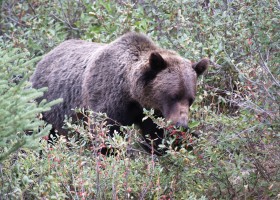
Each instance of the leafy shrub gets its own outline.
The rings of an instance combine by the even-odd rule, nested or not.
[[[126,137],[121,136],[116,132],[113,139],[105,134],[110,130],[106,125],[106,115],[91,112],[87,114],[88,118],[86,127],[67,123],[69,131],[79,132],[79,140],[76,140],[76,135],[67,142],[64,138],[60,138],[57,142],[55,146],[48,146],[46,140],[42,141],[42,149],[41,156],[35,151],[17,152],[17,162],[10,168],[11,161],[6,161],[3,166],[2,182],[2,193],[8,199],[20,197],[25,199],[36,198],[46,198],[95,199],[114,199],[118,198],[122,199],[126,198],[145,199],[161,198],[165,199],[179,197],[196,197],[191,191],[195,186],[190,182],[183,182],[178,173],[185,171],[184,164],[189,162],[186,155],[167,157],[160,161],[155,155],[151,155],[140,149],[134,141],[140,141],[138,132],[132,127],[120,127]],[[105,146],[115,148],[115,156],[105,156],[99,153],[99,149]],[[175,165],[178,170],[172,171],[163,165],[163,162]],[[90,127],[95,127],[90,132]],[[93,130],[95,134],[91,134]],[[172,151],[172,155],[176,151]]]
[[[21,53],[16,49],[12,50],[8,50],[0,49],[0,57],[2,58],[0,62],[0,114],[0,163],[9,155],[17,150],[21,147],[34,147],[39,144],[37,139],[49,133],[50,126],[43,128],[44,122],[35,116],[39,115],[42,112],[49,110],[52,105],[58,101],[47,103],[45,101],[38,105],[33,100],[43,95],[44,88],[37,90],[30,88],[30,83],[27,82],[28,75],[34,64],[38,59],[38,58],[27,61],[28,57],[28,53],[25,52]],[[26,135],[24,131],[33,131],[33,135]],[[42,130],[38,129],[42,126]]]

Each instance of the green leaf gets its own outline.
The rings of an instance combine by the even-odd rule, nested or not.
[[[192,121],[194,122],[189,122],[188,125],[190,129],[192,129],[198,127],[200,123],[199,121]]]

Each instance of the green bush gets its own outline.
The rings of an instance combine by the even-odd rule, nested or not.
[[[8,199],[18,198],[29,199],[39,198],[58,199],[70,198],[71,199],[123,199],[128,198],[141,199],[155,199],[182,198],[187,199],[191,198],[196,199],[195,191],[200,191],[193,181],[188,182],[189,178],[193,176],[196,172],[192,170],[190,165],[191,161],[188,158],[187,152],[182,149],[180,154],[171,150],[169,155],[160,159],[154,155],[149,154],[139,148],[136,141],[141,141],[139,132],[133,127],[121,127],[125,137],[120,136],[117,132],[113,139],[105,134],[110,130],[106,125],[106,115],[89,112],[87,114],[88,118],[86,127],[67,123],[68,130],[79,134],[79,140],[76,139],[77,135],[67,141],[63,138],[59,139],[54,147],[48,146],[46,140],[42,141],[42,149],[41,156],[35,151],[17,152],[17,162],[10,167],[12,161],[7,161],[3,163],[2,186],[2,194],[5,194]],[[105,156],[99,153],[99,149],[105,146],[114,148],[115,156]],[[90,131],[88,127],[94,127],[94,134]],[[194,156],[190,152],[190,159],[194,160]],[[174,165],[174,171],[168,167]],[[185,174],[180,178],[181,173]],[[199,199],[206,199],[202,197]]]
[[[43,102],[38,106],[33,100],[43,95],[44,88],[37,90],[30,88],[30,83],[27,82],[28,75],[34,64],[39,59],[32,59],[27,62],[28,57],[28,53],[20,53],[18,49],[8,50],[1,49],[0,54],[2,58],[0,65],[0,76],[1,80],[0,85],[0,109],[1,113],[0,120],[0,142],[1,152],[0,161],[2,161],[10,154],[22,146],[31,147],[38,145],[38,138],[49,133],[50,127],[43,128],[43,121],[35,117],[42,112],[49,110],[51,105],[52,105],[56,102],[49,103]],[[33,131],[33,135],[26,135],[24,131]],[[41,132],[39,129],[41,127]]]
[[[69,38],[80,38],[96,42],[109,42],[128,31],[136,31],[146,33],[163,47],[176,50],[184,57],[196,61],[202,57],[208,57],[213,61],[210,69],[199,81],[197,97],[191,108],[190,130],[200,135],[199,139],[191,138],[192,152],[180,147],[177,152],[170,148],[174,139],[164,144],[169,151],[165,156],[159,157],[145,153],[139,145],[141,139],[136,127],[121,127],[126,134],[125,138],[116,135],[113,140],[105,135],[108,129],[105,122],[105,116],[91,117],[91,123],[95,124],[94,135],[89,134],[88,126],[66,123],[68,129],[73,130],[74,140],[66,141],[61,138],[55,146],[49,147],[44,140],[41,144],[42,156],[32,150],[18,151],[2,163],[0,184],[1,195],[6,199],[20,198],[25,199],[41,198],[54,199],[130,199],[256,199],[277,199],[280,194],[280,158],[279,95],[280,80],[279,55],[279,4],[277,0],[216,1],[198,0],[164,1],[118,1],[60,0],[48,1],[42,0],[20,1],[2,1],[0,24],[0,47],[19,48],[21,53],[27,48],[31,55],[42,55],[62,41]],[[97,153],[97,149],[103,145],[118,147],[118,155],[113,157],[105,157]],[[154,118],[151,112],[146,112],[159,126],[169,128],[164,120]],[[13,87],[21,87],[21,92],[28,92],[25,84],[14,84]],[[22,73],[11,73],[11,75],[29,73],[31,69],[22,68]],[[8,125],[7,129],[17,129],[21,125]],[[77,131],[80,139],[75,141]],[[30,119],[36,120],[34,113]],[[16,96],[11,95],[12,103]],[[6,106],[0,103],[0,109]],[[31,96],[28,102],[37,95]]]
[[[27,79],[34,64],[34,62],[38,61],[38,58],[28,60],[28,53],[25,52],[21,53],[16,49],[10,50],[0,49],[0,57],[2,58],[0,62],[0,116],[0,163],[9,155],[17,150],[21,147],[34,147],[39,144],[37,139],[47,134],[50,130],[50,126],[43,128],[44,122],[38,118],[36,118],[39,114],[50,109],[50,108],[56,101],[49,103],[43,102],[38,106],[33,100],[43,95],[44,88],[37,90],[30,88],[30,83],[28,83]],[[25,131],[33,131],[32,135],[25,134]],[[38,130],[41,126],[42,130]]]

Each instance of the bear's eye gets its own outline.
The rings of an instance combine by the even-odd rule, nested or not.
[[[182,97],[182,95],[178,94],[174,94],[176,95],[172,95],[171,98],[173,101],[177,101],[181,99]]]

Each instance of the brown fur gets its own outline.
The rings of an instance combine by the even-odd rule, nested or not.
[[[46,55],[38,64],[35,72],[31,80],[34,88],[49,87],[43,98],[49,101],[59,98],[64,98],[63,103],[54,106],[51,111],[44,113],[45,120],[50,123],[61,133],[66,133],[62,128],[64,116],[72,114],[71,108],[81,107],[88,108],[98,112],[105,112],[108,116],[124,125],[138,124],[144,134],[154,135],[153,131],[157,131],[156,126],[152,123],[148,121],[142,122],[143,113],[143,108],[154,108],[157,114],[164,117],[178,125],[187,126],[189,107],[195,99],[197,76],[203,73],[208,64],[208,59],[203,59],[202,61],[192,65],[190,61],[181,57],[176,53],[172,51],[163,49],[157,46],[148,38],[144,35],[135,33],[128,33],[109,44],[100,44],[77,40],[69,40],[62,43]]]

